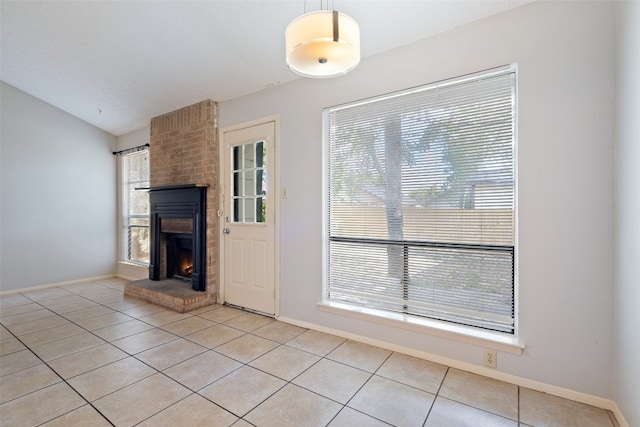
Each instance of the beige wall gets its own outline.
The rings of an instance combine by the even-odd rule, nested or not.
[[[613,399],[614,177],[615,3],[607,1],[535,2],[455,29],[415,43],[363,59],[357,68],[347,75],[332,79],[302,79],[220,104],[220,127],[230,126],[275,114],[281,115],[281,182],[289,197],[281,200],[280,295],[282,316],[482,367],[482,346],[382,324],[377,324],[320,310],[323,288],[324,211],[322,112],[324,108],[516,62],[518,68],[517,215],[516,271],[517,275],[519,339],[526,347],[522,355],[499,353],[496,375],[505,373],[607,399]]]
[[[617,34],[617,69],[616,178],[616,273],[615,290],[616,300],[614,326],[615,342],[615,364],[614,368],[615,388],[615,399],[630,427],[640,426],[640,238],[640,41],[640,2],[636,1],[616,2]]]
[[[0,207],[0,290],[5,291],[114,274],[116,267],[116,158],[112,154],[116,145],[115,137],[1,81],[1,106]]]

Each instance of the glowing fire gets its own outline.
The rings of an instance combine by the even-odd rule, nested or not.
[[[190,253],[189,254],[183,253],[180,260],[179,275],[186,277],[190,277],[192,276],[193,268],[193,262],[191,258]]]

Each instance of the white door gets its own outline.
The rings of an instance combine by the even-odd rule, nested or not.
[[[274,213],[276,193],[274,194],[275,122],[267,123],[223,132],[222,138],[223,150],[223,225],[223,289],[225,302],[271,315],[275,315],[275,217]]]

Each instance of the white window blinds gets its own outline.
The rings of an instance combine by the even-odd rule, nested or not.
[[[506,67],[324,110],[325,141],[327,145],[328,278],[325,299],[426,317],[514,334],[514,220],[515,176],[514,172],[515,108],[515,68]]]

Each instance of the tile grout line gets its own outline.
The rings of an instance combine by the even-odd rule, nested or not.
[[[297,384],[293,384],[293,380],[319,362],[324,359],[328,360],[335,363],[339,363],[345,366],[360,370],[362,370],[342,362],[327,358],[328,355],[333,351],[334,351],[342,345],[351,340],[345,340],[322,357],[321,355],[320,359],[290,380],[286,380],[284,385],[263,400],[257,404],[245,414],[245,416],[255,409],[263,403],[285,387],[290,384],[301,388],[321,397],[337,403],[341,405],[342,407],[334,417],[334,418],[346,407],[348,407],[348,404],[357,394],[376,374],[379,370],[384,364],[395,352],[392,351],[381,363],[375,370],[374,372],[362,371],[369,373],[369,377],[365,383],[357,389],[345,404],[334,400],[326,396],[321,395],[314,391],[298,385]],[[223,322],[217,322],[200,316],[201,312],[200,314],[193,315],[193,317],[198,317],[202,318],[206,320],[213,321],[217,325],[223,325],[236,330],[244,334],[231,340],[227,341],[228,342],[241,338],[242,336],[249,335],[268,340],[278,344],[278,346],[270,350],[265,353],[260,355],[245,363],[239,360],[231,358],[232,359],[242,363],[242,365],[239,369],[245,366],[254,369],[258,370],[268,375],[273,376],[282,380],[284,379],[276,376],[270,373],[249,365],[253,361],[258,359],[268,353],[282,346],[286,346],[290,348],[296,348],[287,346],[286,343],[282,343],[263,337],[254,334],[255,331],[261,328],[261,327],[247,331],[230,326],[225,323],[233,320],[244,315],[244,313],[226,320]],[[136,355],[145,351],[162,346],[168,343],[162,343],[144,350],[138,353],[133,354],[126,351],[125,352],[128,356],[133,358],[148,366],[155,371],[172,380],[191,391],[195,394],[204,397],[197,392],[193,392],[189,387],[170,377],[162,371],[157,369],[140,359],[136,357]],[[171,332],[161,328],[162,327],[179,321],[184,319],[177,320],[166,324],[157,326],[144,321],[132,316],[130,316],[134,320],[138,320],[151,326],[151,329],[144,331],[139,332],[141,333],[146,332],[153,329],[164,331],[175,336],[177,338],[171,342],[181,338],[191,342],[188,338],[181,336]],[[79,327],[97,337],[110,345],[115,345],[110,341],[105,339],[97,335],[91,331],[76,323],[72,320],[68,319],[61,314],[56,313],[50,310],[46,307],[39,303],[40,302],[34,301],[39,305],[55,314],[57,316],[63,317],[71,323]],[[79,294],[75,294],[82,298],[119,313],[129,316],[127,313],[122,313],[122,311],[108,306],[104,303],[92,300],[83,296]],[[203,347],[208,349],[204,351],[212,351],[225,357],[230,357],[226,355],[215,350],[215,348],[219,347],[227,343],[225,342],[213,348]],[[381,377],[399,384],[402,384],[420,391],[425,391],[419,388],[399,382],[393,379],[382,376]],[[436,398],[444,382],[447,372],[448,374],[449,366],[445,374],[435,395]],[[231,374],[231,372],[220,378],[210,384],[206,385],[204,388],[225,377]],[[263,314],[255,313],[248,311],[242,310],[245,314],[247,313],[259,315]],[[296,349],[316,356],[319,356],[305,350]],[[128,386],[135,384],[143,380],[144,378],[127,385]],[[227,409],[220,407],[224,410],[236,416],[238,416]],[[367,416],[371,417],[378,420],[378,418],[371,416],[373,415],[363,413]],[[125,321],[110,325],[105,327],[113,326],[117,324],[127,322]],[[426,415],[428,416],[434,403],[432,403],[431,407]],[[186,361],[190,359],[197,356],[196,355],[184,360]],[[114,393],[122,389],[120,389],[112,392],[106,395]],[[351,409],[361,413],[361,412],[353,408],[349,407]],[[171,366],[174,366],[185,361],[182,361]],[[134,336],[139,334],[133,334],[128,336]],[[102,315],[98,316],[93,317],[95,318],[103,316]],[[211,401],[214,404],[219,407],[216,403]],[[160,412],[168,408],[163,408]],[[244,416],[239,418],[244,420]],[[217,309],[213,309],[209,311],[214,311]],[[230,307],[238,310],[238,308]],[[306,329],[306,333],[310,329]],[[194,342],[194,344],[201,345],[199,344]],[[296,337],[289,340],[290,341]],[[111,314],[109,313],[104,315]],[[302,332],[300,335],[305,332]],[[76,352],[71,354],[78,353]],[[127,337],[123,337],[122,339]],[[435,403],[435,397],[434,400]],[[426,417],[425,420],[426,423]]]
[[[519,418],[519,411],[520,387],[514,384],[508,383],[498,380],[493,380],[507,384],[516,386],[516,401],[518,406],[516,409],[516,415],[515,419],[503,414],[484,408],[456,399],[458,398],[441,396],[439,394],[444,384],[446,378],[446,374],[443,379],[442,383],[438,391],[438,396],[442,398],[473,409],[484,412],[503,419],[520,423]],[[488,378],[478,374],[471,373],[467,371],[459,370],[461,372],[482,377],[483,378]],[[456,368],[451,367],[447,367],[447,376],[450,370],[455,370]]]
[[[79,396],[97,412],[110,424],[113,426],[114,424],[96,407],[82,394],[71,385],[66,379],[62,377],[58,371],[57,371],[36,353],[35,353],[31,347],[27,345],[15,334],[9,329],[5,327],[10,334],[32,354],[53,372],[55,373],[58,378],[68,386]],[[57,313],[41,303],[40,301],[35,300],[27,295],[20,293],[20,295],[38,305],[49,312],[53,313],[53,317],[59,317],[64,319],[70,323],[80,328],[101,340],[105,344],[109,344],[115,346],[111,342],[97,335],[92,331],[78,324],[73,320],[66,318],[64,314]],[[82,295],[76,293],[72,291],[58,287],[53,289],[59,289],[65,292],[69,293],[69,296],[74,295],[91,302],[98,304],[98,306],[102,306],[107,308],[111,310],[115,313],[119,313],[127,315],[123,313],[121,311],[108,306],[103,303],[89,299]],[[171,380],[174,381],[189,390],[193,391],[187,387],[183,384],[175,380],[167,375],[163,372],[159,370],[139,359],[135,355],[123,350],[116,346],[114,347],[118,348],[130,357],[131,357],[140,362],[144,364],[155,371],[155,373],[159,373]],[[133,384],[139,383],[139,382],[156,374],[153,374],[132,383],[128,385],[105,395],[99,398],[107,396]],[[66,355],[53,360],[55,360],[75,354],[86,350],[88,349],[84,349]],[[176,337],[176,340],[181,337],[168,331],[164,331]],[[43,388],[36,390],[26,394],[27,395],[19,396],[22,397],[28,395],[43,389]],[[65,337],[58,340],[51,341],[52,343],[66,339],[71,337]],[[159,326],[149,325],[153,327],[151,328],[162,330]],[[158,345],[145,350],[144,351],[154,348],[158,347],[163,344]],[[101,368],[102,366],[94,369],[89,370],[88,372]],[[78,407],[68,412],[68,413],[78,409]],[[52,419],[55,419],[66,414],[62,414],[59,416]],[[163,408],[160,412],[166,409],[168,408]],[[43,330],[50,329],[54,329],[52,328],[47,328]],[[98,346],[94,346],[89,348],[94,348]],[[75,311],[81,311],[80,309]],[[97,316],[93,318],[101,317]],[[34,331],[35,333],[40,331]],[[50,344],[46,343],[42,345]],[[196,392],[191,394],[197,394]],[[51,421],[50,419],[46,422]],[[112,324],[108,326],[113,326]],[[75,334],[71,336],[76,336]],[[119,322],[118,324],[123,322]],[[110,365],[108,364],[104,366]],[[86,372],[82,373],[82,374],[86,373]],[[112,290],[116,291],[115,289]],[[111,289],[113,288],[108,288]],[[112,313],[107,313],[110,314]],[[76,334],[79,335],[81,334]],[[137,334],[132,334],[135,335]],[[48,387],[43,387],[46,388]],[[16,399],[11,399],[14,400]],[[211,402],[214,403],[216,402]]]
[[[375,417],[373,415],[364,413],[348,406],[348,402],[352,400],[363,387],[375,376],[378,371],[395,352],[391,351],[389,355],[379,365],[373,373],[350,365],[345,363],[328,358],[326,357],[333,351],[334,351],[342,345],[351,340],[345,340],[326,354],[322,356],[310,352],[306,350],[296,348],[287,345],[288,341],[284,343],[254,334],[257,330],[269,325],[261,326],[257,328],[246,331],[226,324],[226,323],[244,315],[242,313],[241,315],[228,319],[223,322],[217,322],[218,325],[223,325],[243,333],[243,335],[230,340],[215,347],[208,349],[222,356],[230,358],[242,364],[242,366],[233,371],[228,373],[209,384],[206,385],[199,390],[201,390],[218,381],[243,367],[254,369],[279,379],[285,381],[284,385],[276,390],[249,410],[241,417],[227,409],[219,406],[219,405],[204,396],[199,394],[199,391],[193,392],[203,397],[224,410],[243,420],[248,422],[244,417],[250,413],[278,392],[288,385],[299,387],[322,398],[336,403],[342,406],[340,410],[336,414],[329,422],[331,422],[342,411],[347,407],[350,409],[377,420],[386,424],[386,422]],[[293,381],[305,372],[324,359],[351,368],[368,373],[369,377],[353,394],[346,403],[342,403],[331,398],[318,393],[303,386],[293,383]],[[292,349],[301,351],[308,354],[320,357],[318,360],[291,379],[290,381],[251,365],[250,363],[283,346]],[[271,341],[278,344],[278,346],[246,362],[241,361],[219,352],[214,349],[227,343],[248,335],[250,335]],[[380,376],[380,378],[384,378],[391,381],[423,392],[425,390],[403,383],[391,378]],[[250,311],[241,310],[246,314],[250,314],[263,315],[259,313],[254,313]],[[168,377],[183,386],[189,389],[189,387],[170,377]],[[296,337],[310,330],[311,329],[306,329],[305,331],[295,336]],[[161,326],[154,326],[154,328],[161,329]],[[296,339],[293,336],[289,341]],[[441,387],[444,380],[444,376],[440,386]],[[200,317],[198,313],[194,316]],[[185,336],[181,338],[188,340]],[[239,308],[231,307],[235,309],[240,310]],[[174,321],[167,324],[175,323]],[[185,361],[181,361],[177,364],[184,362]],[[161,370],[160,373],[165,374]],[[192,358],[198,355],[191,357]]]
[[[150,418],[174,405],[179,402],[193,395],[197,395],[209,401],[217,407],[235,416],[240,420],[248,421],[243,418],[244,416],[241,417],[227,409],[222,407],[217,403],[212,401],[205,396],[201,395],[199,391],[220,380],[226,377],[232,373],[246,366],[255,369],[260,370],[257,368],[255,368],[249,365],[250,362],[257,359],[263,355],[261,355],[253,359],[246,363],[230,357],[214,350],[217,347],[211,348],[207,347],[192,341],[185,337],[171,332],[164,329],[161,327],[175,323],[186,319],[182,319],[162,325],[157,326],[144,321],[139,318],[133,318],[149,325],[153,328],[148,330],[152,330],[155,329],[164,331],[178,337],[177,339],[169,342],[177,341],[175,340],[179,339],[183,339],[187,341],[201,346],[206,349],[206,350],[196,355],[190,357],[166,368],[167,369],[194,358],[208,351],[211,351],[222,356],[238,362],[242,364],[241,366],[228,373],[212,382],[204,386],[197,391],[195,391],[179,381],[173,378],[168,375],[162,370],[160,370],[150,365],[144,361],[135,356],[136,355],[148,350],[159,347],[169,343],[163,343],[156,346],[151,347],[140,352],[133,354],[126,352],[129,356],[137,360],[156,371],[156,373],[160,373],[168,379],[175,382],[181,386],[192,392],[189,395],[179,400],[151,415],[140,422],[142,422]],[[244,334],[240,336],[226,342],[229,342],[242,337],[249,334],[253,335],[250,330],[249,332],[226,325],[222,322],[213,321],[213,320],[202,317],[198,314],[196,314],[189,317],[196,317],[213,322],[215,324],[212,326],[219,325],[224,325],[228,327],[236,330]],[[289,383],[287,382],[280,388],[274,391],[271,395],[267,396],[264,400],[260,402],[254,407],[247,411],[246,415],[256,408],[265,401],[272,397],[276,393],[286,386]],[[144,378],[126,386],[122,388],[124,388],[137,383],[149,377]],[[240,314],[240,315],[227,320],[225,321],[227,322],[232,320],[243,315],[244,314]],[[109,308],[117,312],[123,313],[122,311],[106,306]],[[279,345],[270,351],[274,350],[284,344],[277,342]],[[107,341],[108,344],[114,345],[111,341]],[[114,393],[117,391],[122,390],[121,389],[114,391],[108,394]],[[225,342],[217,346],[218,347],[227,343]],[[260,337],[259,338],[267,339],[268,338]],[[139,333],[147,332],[148,331],[143,331]],[[138,334],[133,334],[129,336],[137,335]],[[209,311],[213,311],[217,309],[213,309]],[[145,315],[140,317],[146,317]],[[122,314],[129,315],[124,313]],[[276,341],[270,340],[274,342]],[[197,331],[193,332],[196,333]]]
[[[69,387],[83,400],[89,405],[112,426],[116,427],[110,420],[83,395],[70,384],[52,367],[37,354],[18,337],[9,330],[9,331],[13,336],[16,339],[32,354],[37,358],[48,368],[65,384]],[[4,404],[12,401],[55,385],[53,384],[30,392],[24,395],[15,398],[3,403]],[[82,406],[69,411],[65,413],[44,422],[49,422],[72,412],[82,407]]]
[[[73,320],[66,318],[64,314],[57,313],[51,310],[47,307],[42,304],[38,301],[32,299],[25,295],[19,294],[26,298],[27,298],[55,315],[51,317],[57,316],[63,318],[72,324],[82,329],[103,341],[105,345],[106,344],[112,345],[122,351],[130,357],[144,364],[155,371],[155,373],[148,376],[140,379],[132,383],[111,392],[99,398],[100,399],[104,397],[108,396],[121,390],[134,384],[136,384],[156,374],[161,374],[165,377],[175,382],[190,391],[192,393],[179,400],[178,402],[181,401],[194,394],[198,394],[200,396],[197,392],[193,392],[190,388],[176,380],[170,377],[162,371],[152,366],[140,359],[135,355],[151,349],[156,348],[167,343],[160,344],[156,346],[151,347],[140,352],[134,354],[130,353],[115,345],[109,340],[107,340],[97,335],[92,331],[78,324]],[[108,422],[113,426],[115,425],[96,407],[89,401],[77,390],[70,384],[52,367],[46,362],[21,340],[11,331],[7,329],[17,340],[46,366],[50,369],[66,384],[77,394],[86,402],[93,408]],[[122,313],[122,311],[108,306],[101,302],[95,301],[85,297],[85,296],[71,292],[71,293],[84,299],[95,303],[100,306],[113,310],[114,313],[119,313],[124,314],[128,316],[126,313]],[[129,316],[133,319],[130,320],[138,320],[151,326],[152,328],[148,330],[156,329],[164,331],[177,337],[177,338],[169,342],[172,342],[183,337],[163,329],[159,326],[153,325],[136,318]],[[90,372],[116,362],[118,362],[114,361],[105,365],[100,366],[78,375],[82,375],[88,372]],[[82,352],[88,349],[84,349],[79,351],[68,354],[59,358],[61,358]],[[163,408],[156,413],[152,414],[149,418],[154,415],[165,410],[177,402],[174,403],[165,408]],[[111,325],[105,326],[107,327],[116,325],[122,323],[124,323],[129,320],[127,320]],[[227,412],[232,413],[221,407],[214,402],[211,402]],[[53,342],[60,341],[70,337],[66,337],[59,340],[51,341]],[[100,344],[92,347],[89,348],[94,348],[98,346],[104,344]],[[96,318],[104,315],[99,315],[91,318]],[[170,322],[166,324],[175,323],[176,322]],[[138,334],[132,334],[131,337]],[[212,350],[213,349],[208,349],[204,351]],[[55,419],[65,414],[59,416],[54,418]],[[197,356],[197,355],[190,357],[192,358]],[[70,291],[65,290],[65,292],[70,292]],[[33,392],[35,392],[43,389],[40,389]],[[146,332],[147,331],[143,331],[139,333]],[[81,311],[80,309],[75,311]],[[53,329],[52,327],[47,329]],[[107,315],[112,313],[107,313]],[[203,352],[198,354],[205,353]],[[32,392],[26,395],[33,393]],[[77,410],[78,408],[73,409]],[[139,422],[143,422],[143,420]]]
[[[374,372],[372,372],[361,370],[369,374],[369,378],[361,385],[345,403],[342,408],[334,418],[338,416],[339,413],[347,407],[353,410],[387,424],[389,424],[370,414],[365,413],[349,406],[348,405],[353,399],[371,380],[375,375],[375,374],[394,353],[393,350],[378,367]],[[350,340],[345,340],[339,345],[330,352],[325,355],[325,357],[348,341]],[[344,365],[356,369],[360,369],[350,365],[337,361],[330,359],[326,359],[338,363],[340,363]]]
[[[449,373],[450,367],[444,365],[442,366],[446,366],[446,369],[441,381],[435,393],[434,399],[428,412],[423,423],[423,426],[425,426],[434,407],[437,399],[438,399],[439,395],[440,392],[444,384],[446,378]]]
[[[207,351],[211,351],[221,356],[226,357],[241,364],[241,366],[231,371],[202,387],[194,393],[200,396],[225,411],[237,417],[238,419],[234,424],[241,420],[242,420],[252,425],[254,425],[244,418],[247,415],[278,392],[288,385],[291,382],[259,369],[248,364],[256,360],[272,351],[286,344],[255,335],[252,332],[262,327],[260,327],[250,331],[241,330],[225,324],[224,322],[214,322],[218,325],[223,325],[239,331],[243,333],[242,335],[220,344],[216,347],[210,348],[205,347]],[[254,369],[284,381],[285,383],[250,409],[243,415],[241,416],[228,409],[221,406],[205,396],[199,393],[203,389],[225,378],[245,367]],[[277,343],[279,345],[272,349],[246,362],[241,361],[217,351],[214,349],[247,335],[250,335]],[[226,322],[230,321],[243,315],[242,314],[225,321]],[[188,388],[187,386],[174,379],[172,379],[183,386]],[[247,313],[258,314],[250,311],[246,311]],[[197,314],[193,316],[201,317]],[[232,307],[233,308],[239,310],[238,308]],[[211,319],[204,319],[212,321]],[[183,363],[184,361],[178,363]]]
[[[44,309],[54,314],[54,316],[60,317],[66,320],[70,323],[80,328],[94,336],[103,341],[103,344],[96,345],[85,349],[70,353],[60,357],[52,360],[57,360],[61,358],[73,355],[89,349],[97,347],[104,344],[109,344],[122,351],[129,356],[144,364],[155,371],[155,373],[161,373],[166,377],[186,388],[189,390],[192,390],[170,377],[154,367],[135,357],[138,353],[132,354],[116,346],[109,341],[97,335],[92,331],[78,324],[73,320],[64,317],[64,314],[57,313],[51,310],[40,302],[33,299],[21,293],[22,296],[30,300]],[[114,424],[99,410],[77,390],[52,367],[46,362],[37,354],[33,351],[32,347],[27,345],[10,330],[5,327],[13,336],[16,339],[28,350],[53,372],[78,395],[93,408],[108,422],[113,426]],[[95,302],[98,306],[102,306],[111,309],[115,313],[121,313],[121,311],[107,306],[103,303],[92,300],[81,295],[70,292],[72,294],[80,297],[88,301]],[[153,374],[146,377],[111,392],[105,395],[100,397],[101,398],[105,397],[114,393],[124,388],[129,386],[140,382],[145,379],[150,377],[156,374]],[[81,375],[95,370],[111,364],[118,361],[114,361],[105,365],[100,366],[90,370],[77,375]],[[69,337],[62,338],[58,340],[50,341],[52,343],[76,336],[81,334],[77,334]],[[173,335],[178,337],[170,342],[177,340],[181,337],[168,331],[164,331]],[[164,330],[157,326],[148,324],[154,329]],[[163,343],[145,350],[144,351],[152,349],[160,346],[167,343]],[[105,327],[107,327],[116,325],[125,322],[120,322],[113,325],[109,325]],[[43,389],[39,389],[30,393],[27,393],[27,395],[38,391]],[[100,317],[103,315],[99,315],[92,318]],[[52,328],[47,328],[43,330],[50,329],[54,329]],[[40,332],[38,331],[34,331],[33,333]],[[133,334],[129,336],[137,335],[138,334]],[[166,407],[161,410],[167,409]],[[61,287],[56,289],[62,289]],[[80,309],[75,311],[81,311]],[[108,313],[104,315],[112,314]],[[42,345],[50,344],[46,343]],[[64,290],[66,292],[70,291]],[[132,316],[132,320],[134,319]],[[75,410],[79,408],[75,408]],[[66,414],[62,414],[61,416]]]
[[[204,386],[198,391],[194,392],[196,394],[208,400],[217,406],[245,421],[250,422],[243,418],[288,385],[291,385],[305,390],[324,399],[326,399],[341,405],[342,407],[332,419],[332,420],[348,405],[335,400],[302,386],[292,383],[295,379],[324,359],[355,369],[357,369],[363,372],[367,372],[370,376],[368,380],[354,393],[354,396],[376,373],[371,373],[335,360],[329,359],[326,356],[339,347],[348,340],[344,341],[334,348],[324,356],[317,355],[306,350],[296,348],[287,345],[288,341],[283,343],[253,333],[264,327],[268,326],[268,324],[248,331],[242,330],[226,324],[226,322],[229,322],[243,315],[242,313],[241,315],[228,319],[223,322],[215,323],[219,325],[223,325],[243,333],[243,335],[232,339],[213,348],[208,349],[208,351],[212,351],[224,357],[226,357],[236,361],[242,364],[240,367],[230,372],[210,383]],[[285,382],[282,386],[254,406],[242,416],[236,414],[227,409],[220,406],[203,395],[199,394],[199,391],[228,376],[244,367],[254,369],[272,377],[277,378]],[[290,380],[287,380],[257,367],[250,365],[250,363],[281,347],[286,347],[290,349],[301,351],[308,354],[319,357],[319,359]],[[216,348],[247,335],[251,335],[255,337],[268,340],[278,344],[276,347],[246,362],[234,358],[215,350]],[[290,341],[310,330],[306,328],[306,330],[288,340]],[[260,315],[264,316],[259,313],[255,313],[251,311],[241,310],[245,313]],[[168,376],[168,378],[172,379],[183,386],[188,388],[187,386],[172,378]],[[371,415],[362,413],[365,415],[377,419]],[[385,361],[394,353],[392,351]],[[240,310],[239,308],[231,307],[235,309]],[[273,321],[269,324],[275,323]],[[181,337],[183,338],[189,340],[185,337]],[[193,315],[199,317],[199,315]],[[183,361],[176,364],[182,363]],[[384,364],[384,362],[380,365]],[[354,410],[353,408],[349,408]]]
[[[314,331],[303,327],[304,331],[282,342],[256,334],[256,331],[269,325],[264,325],[248,331],[226,324],[225,322],[229,322],[246,314],[263,315],[260,313],[255,313],[242,309],[243,313],[224,322],[217,321],[201,316],[216,310],[216,308],[196,314],[193,314],[186,318],[174,320],[165,324],[157,326],[139,318],[141,317],[152,316],[153,313],[144,316],[136,317],[123,312],[142,305],[152,304],[146,301],[140,305],[128,306],[124,300],[120,306],[122,308],[113,308],[106,304],[116,305],[121,301],[107,302],[102,302],[91,299],[91,295],[95,295],[95,299],[109,299],[109,295],[103,296],[101,290],[119,292],[119,289],[98,283],[88,283],[84,284],[85,286],[90,284],[96,286],[97,292],[88,292],[81,294],[65,288],[59,287],[53,288],[59,290],[71,297],[77,297],[96,305],[94,307],[103,307],[110,310],[114,313],[124,314],[132,319],[126,320],[92,330],[90,330],[78,324],[76,320],[72,320],[64,316],[77,312],[90,309],[90,307],[70,311],[63,314],[54,311],[45,305],[48,301],[57,299],[53,291],[51,297],[47,297],[45,292],[41,292],[37,295],[33,295],[38,299],[33,299],[26,294],[20,293],[19,295],[25,299],[25,304],[17,304],[10,307],[17,307],[28,304],[34,304],[52,314],[51,319],[57,317],[63,319],[96,337],[103,343],[82,350],[74,351],[70,354],[58,357],[51,360],[57,360],[105,344],[109,344],[120,350],[129,357],[140,362],[153,370],[152,374],[106,395],[107,396],[132,385],[138,383],[147,378],[158,373],[162,374],[166,378],[173,381],[191,392],[183,398],[158,411],[139,422],[143,422],[174,405],[195,394],[205,399],[222,410],[239,418],[234,423],[241,421],[250,422],[245,417],[284,388],[290,385],[298,387],[320,397],[339,404],[341,407],[328,423],[333,422],[338,416],[348,405],[353,399],[371,380],[375,376],[395,382],[417,390],[426,391],[422,389],[405,383],[401,381],[378,374],[383,366],[396,352],[392,351],[390,353],[373,372],[364,371],[358,367],[352,366],[346,363],[328,358],[329,355],[338,348],[351,340],[346,339],[324,355],[315,354],[305,349],[293,347],[287,344],[299,336],[309,331]],[[100,336],[93,332],[103,329],[125,323],[132,320],[137,320],[149,326],[148,331],[141,331],[112,341],[115,341],[140,334],[149,331],[160,331],[165,332],[175,337],[169,343],[179,339],[198,345],[206,350],[182,360],[162,370],[155,368],[142,360],[138,358],[139,354],[159,347],[168,343],[163,343],[155,345],[133,354],[113,344],[111,340]],[[283,385],[250,409],[241,417],[237,415],[213,401],[200,394],[203,389],[230,375],[243,367],[254,369],[284,381]],[[368,373],[368,377],[364,383],[358,388],[344,404],[331,398],[309,389],[294,383],[296,379],[315,366],[323,360],[329,361]],[[197,390],[193,390],[167,374],[163,371],[197,357],[209,351],[240,363],[239,367],[229,372]],[[273,351],[283,347],[298,350],[320,358],[299,372],[291,379],[287,380],[271,373],[250,365],[250,364]],[[248,335],[256,337],[270,341],[277,344],[275,347],[261,354],[246,362],[240,361],[217,351],[216,348]],[[241,335],[223,343],[218,344],[211,348],[207,346],[191,340],[187,336],[207,329],[218,325],[225,326],[242,333]],[[41,357],[32,350],[40,345],[33,347],[27,345],[14,333],[1,322],[0,323],[12,337],[39,360],[42,364],[55,373],[60,380],[67,385],[106,420],[112,425],[111,421],[80,393]],[[163,328],[190,318],[197,318],[213,322],[212,325],[187,333],[189,334],[174,332]],[[433,402],[427,412],[426,416],[422,425],[425,425],[431,416],[437,399],[442,396],[440,394],[443,390],[444,384],[451,371],[451,367],[442,364],[446,368],[445,372],[435,393]],[[522,388],[516,385],[516,403],[517,407],[515,422],[521,423],[522,412],[521,409]],[[497,416],[508,420],[509,417],[478,407],[461,402],[456,399],[449,399],[453,402]],[[350,407],[348,407],[352,410],[382,422],[385,422],[373,416]],[[84,333],[84,332],[66,337],[57,339],[50,342],[53,343],[74,337]],[[46,328],[31,332],[29,333],[35,333],[64,326],[64,324],[50,328]],[[47,386],[18,397],[23,397],[51,386]],[[59,418],[80,408],[76,408],[64,414],[57,416],[53,419]],[[41,310],[37,308],[34,310],[29,310],[22,313],[17,313],[16,316],[34,311]],[[111,314],[110,313],[87,318],[82,320],[92,319]],[[609,417],[611,420],[615,419],[610,412]],[[49,304],[54,307],[60,304]],[[18,322],[17,325],[28,322]],[[48,342],[41,345],[50,344]],[[221,305],[218,309],[224,307]],[[92,369],[86,372],[90,372],[94,369]],[[41,320],[40,318],[33,321]]]
[[[521,387],[519,386],[517,386],[517,422],[519,426],[521,423],[521,412],[520,407],[521,409],[520,397]]]
[[[329,420],[328,425],[346,408],[350,409],[377,420],[386,424],[389,424],[369,414],[364,413],[348,406],[348,402],[364,387],[375,374],[347,364],[342,362],[327,358],[327,356],[349,340],[345,340],[322,357],[318,355],[305,350],[287,346],[286,343],[279,343],[279,346],[247,362],[244,366],[258,370],[266,374],[285,381],[285,384],[266,398],[249,410],[241,419],[247,422],[250,422],[243,417],[250,413],[278,392],[288,385],[300,388],[322,398],[336,403],[341,406],[340,410]],[[326,360],[346,366],[369,374],[369,378],[353,394],[346,403],[342,403],[331,398],[318,393],[303,386],[293,383],[294,380],[323,360]],[[274,350],[282,346],[301,351],[319,357],[319,359],[290,380],[286,380],[273,374],[248,364],[252,362]],[[256,330],[245,333],[257,336],[252,333]],[[392,351],[385,361],[394,353]],[[311,330],[307,328],[305,332]],[[296,336],[302,335],[304,332]],[[295,339],[294,337],[288,341]],[[383,361],[380,366],[385,363]]]

